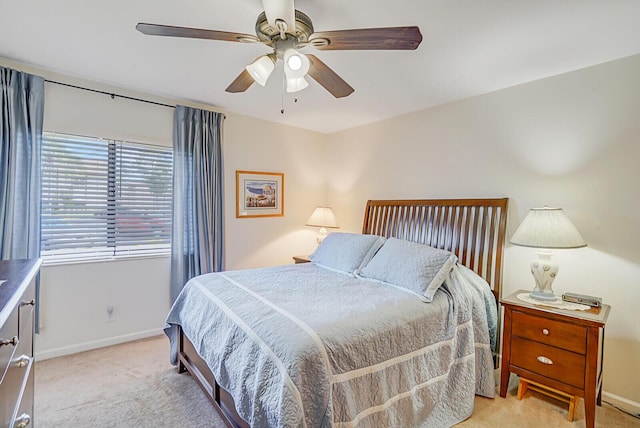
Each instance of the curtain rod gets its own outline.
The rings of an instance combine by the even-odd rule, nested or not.
[[[116,97],[131,100],[152,104],[166,107],[171,108],[175,108],[176,106],[138,98],[123,95],[94,89],[79,86],[60,82],[51,80],[45,79],[45,82],[69,87],[106,95],[108,95],[113,99]]]
[[[176,108],[176,106],[168,104],[137,98],[123,95],[84,87],[65,83],[60,82],[46,79],[44,79],[45,82],[64,86],[73,88],[102,94],[110,96],[113,100],[116,96],[117,97],[125,99],[137,101],[151,104],[171,108]],[[223,114],[223,119],[226,119],[226,115]]]

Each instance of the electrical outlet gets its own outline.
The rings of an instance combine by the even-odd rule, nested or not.
[[[116,321],[115,314],[115,306],[107,306],[106,309],[106,322],[112,322]]]

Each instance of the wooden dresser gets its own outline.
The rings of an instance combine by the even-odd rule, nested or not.
[[[32,426],[34,386],[33,353],[35,292],[35,278],[39,270],[41,263],[40,259],[0,261],[0,423],[0,427],[21,428]]]
[[[517,294],[528,293],[525,289],[519,291],[501,300],[504,310],[504,320],[500,396],[506,397],[510,373],[514,373],[525,379],[554,389],[571,396],[584,398],[586,428],[593,428],[595,424],[595,406],[601,404],[602,380],[602,362],[605,324],[610,311],[610,306],[606,305],[584,311],[563,310],[550,307],[530,304],[518,299]]]

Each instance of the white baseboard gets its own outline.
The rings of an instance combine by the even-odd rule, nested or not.
[[[146,338],[163,334],[163,328],[158,328],[129,334],[92,341],[77,344],[58,348],[40,351],[36,350],[35,355],[35,361],[42,361],[48,359],[77,353],[100,348]]]
[[[610,403],[622,409],[631,413],[640,415],[640,403],[618,396],[614,394],[603,391],[602,394],[602,400]]]

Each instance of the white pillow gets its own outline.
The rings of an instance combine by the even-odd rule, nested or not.
[[[389,238],[366,266],[361,269],[360,273],[362,277],[378,280],[405,288],[423,297],[425,301],[431,302],[436,291],[442,284],[457,261],[457,257],[453,253],[428,246],[394,238]]]
[[[336,270],[349,273],[353,273],[369,262],[385,241],[384,237],[373,235],[333,232],[327,236],[310,257],[311,261],[316,264]]]

